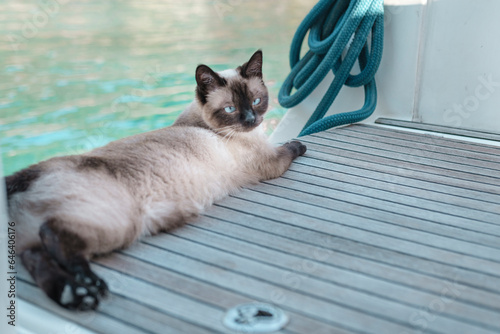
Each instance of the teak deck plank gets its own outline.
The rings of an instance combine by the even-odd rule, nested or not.
[[[334,296],[346,303],[352,303],[353,307],[361,307],[367,312],[383,312],[383,317],[387,314],[393,316],[402,312],[414,312],[416,307],[430,298],[436,298],[435,294],[427,293],[417,289],[411,289],[384,280],[388,275],[384,274],[382,279],[376,279],[351,271],[339,270],[319,262],[313,251],[308,257],[298,257],[264,246],[257,247],[243,240],[238,240],[231,237],[218,235],[208,230],[203,233],[194,228],[191,233],[178,233],[184,238],[222,251],[229,254],[258,261],[286,270],[292,267],[293,273],[284,273],[280,276],[292,278],[286,281],[291,287],[304,292],[309,288],[306,284],[311,281],[317,285],[326,282],[328,286],[312,289],[310,293],[325,296]],[[469,318],[471,322],[477,317],[488,318],[488,322],[493,325],[497,323],[498,312],[484,310],[488,306],[484,304],[478,307],[470,305],[466,302],[457,302],[442,312],[451,317]],[[273,238],[263,238],[271,246],[279,242]],[[307,280],[301,276],[307,275],[312,278]],[[500,304],[500,300],[496,298],[495,304]],[[485,293],[480,293],[483,297],[487,297]]]
[[[221,322],[226,309],[241,303],[259,301],[275,304],[288,314],[292,321],[279,333],[444,333],[500,333],[500,173],[500,147],[370,125],[353,125],[300,138],[309,147],[306,155],[296,160],[283,177],[250,187],[215,204],[197,221],[169,233],[147,238],[129,248],[95,260],[92,268],[109,283],[112,296],[102,304],[97,312],[80,314],[63,310],[47,299],[23,269],[18,270],[20,298],[99,333],[231,333]]]
[[[426,144],[416,143],[407,139],[394,139],[382,136],[376,134],[372,134],[360,131],[352,131],[348,129],[343,129],[338,135],[326,132],[313,135],[318,137],[342,141],[346,140],[350,143],[366,146],[393,152],[403,152],[414,156],[426,158],[431,158],[435,160],[452,163],[454,165],[458,164],[472,167],[471,170],[480,167],[486,169],[490,169],[498,171],[500,168],[500,162],[496,160],[500,157],[488,155],[473,154],[475,152],[445,149]]]
[[[470,142],[462,143],[456,140],[451,141],[446,138],[417,133],[410,133],[407,131],[395,131],[392,129],[366,125],[361,126],[355,125],[344,129],[344,134],[355,135],[364,134],[370,137],[375,136],[378,141],[383,141],[388,143],[406,146],[410,143],[412,148],[417,148],[422,150],[466,157],[481,160],[495,162],[500,162],[500,149],[496,147],[489,147],[485,145],[480,146],[472,145]]]
[[[448,134],[489,140],[496,141],[500,141],[500,134],[491,132],[481,131],[477,131],[473,129],[467,129],[445,126],[426,123],[413,122],[394,119],[384,118],[378,118],[375,122],[379,124],[390,125],[406,128],[422,130]]]
[[[444,169],[428,168],[428,166],[412,164],[401,160],[393,160],[372,155],[357,151],[350,151],[342,148],[342,144],[336,147],[333,146],[334,142],[329,143],[330,146],[324,145],[319,145],[307,138],[301,140],[307,144],[309,156],[321,161],[334,162],[337,160],[342,163],[346,163],[355,166],[361,166],[368,169],[406,177],[419,180],[429,181],[438,185],[448,185],[456,187],[468,192],[472,193],[473,198],[479,198],[497,205],[500,199],[500,194],[498,190],[498,186],[472,180],[466,173],[461,173],[462,178],[459,177],[452,171]]]
[[[405,280],[405,283],[411,285],[421,281],[423,275],[437,278],[437,283],[442,283],[442,280],[458,282],[465,285],[469,289],[473,287],[487,291],[500,292],[500,286],[496,280],[492,280],[486,275],[451,266],[435,260],[428,260],[388,249],[361,243],[352,240],[315,231],[306,227],[298,227],[279,221],[244,213],[224,203],[220,203],[209,210],[206,215],[215,219],[220,222],[228,223],[248,228],[247,238],[257,235],[256,231],[280,236],[289,240],[298,242],[299,247],[294,248],[294,250],[309,249],[310,246],[316,247],[313,251],[328,254],[333,251],[334,256],[329,256],[327,262],[332,261],[342,267],[348,268],[352,265],[356,271],[370,273],[377,271],[377,265],[381,266],[386,274],[393,271],[387,271],[387,267],[397,271],[395,276]],[[406,271],[411,274],[416,274],[419,276],[403,276],[401,271]],[[207,228],[214,228],[214,224],[209,224]],[[426,283],[425,287],[429,288],[433,286]],[[247,224],[249,220],[253,224]]]

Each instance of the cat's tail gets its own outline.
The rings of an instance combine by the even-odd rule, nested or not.
[[[5,183],[7,194],[7,200],[9,200],[14,193],[23,192],[29,189],[30,185],[41,175],[41,169],[38,165],[34,165],[19,171],[9,176],[5,177]]]

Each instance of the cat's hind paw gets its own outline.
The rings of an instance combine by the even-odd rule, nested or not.
[[[51,298],[54,300],[60,305],[67,309],[83,311],[95,310],[98,306],[100,301],[100,295],[90,286],[86,286],[79,283],[70,276],[66,276],[60,280],[56,286],[56,290]]]
[[[88,271],[76,274],[75,279],[76,283],[82,285],[86,288],[92,293],[100,297],[107,297],[109,294],[109,290],[105,281],[92,272],[93,271],[88,270]]]

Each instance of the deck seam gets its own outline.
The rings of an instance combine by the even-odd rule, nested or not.
[[[350,257],[360,258],[366,261],[388,266],[392,266],[401,270],[438,279],[443,279],[447,280],[450,278],[426,272],[420,271],[393,263],[386,262],[356,254],[350,253],[341,249],[330,248],[319,244],[315,244],[307,241],[290,237],[285,235],[268,232],[265,230],[257,229],[250,226],[235,222],[226,220],[216,216],[206,214],[206,216],[227,223],[232,224],[277,236],[312,246],[339,253],[343,254]],[[384,249],[385,251],[399,253],[405,256],[412,257],[414,256],[405,253],[397,252],[393,250],[383,248],[379,246],[366,244],[361,242],[348,239],[336,235],[335,238],[346,240],[354,243],[367,245],[367,246],[380,249]],[[256,216],[260,219],[268,220],[274,223],[286,225],[293,228],[320,234],[320,232],[302,227],[290,225],[285,222],[278,221],[271,218],[264,218]],[[481,286],[477,286],[461,281],[460,284],[484,291],[490,293],[494,293],[500,295],[500,290],[492,290]],[[421,260],[435,263],[450,267],[454,267],[452,265],[423,258],[420,258]],[[479,275],[491,276],[488,273],[476,273]],[[223,207],[225,209],[239,212],[231,208]],[[350,270],[348,267],[340,267]],[[463,269],[466,271],[471,271],[468,269]]]
[[[272,286],[278,287],[291,293],[303,295],[316,300],[320,300],[325,303],[334,304],[339,307],[344,308],[367,315],[371,317],[376,318],[411,329],[413,328],[407,323],[395,320],[395,319],[386,317],[379,314],[368,312],[365,310],[341,303],[334,300],[318,296],[302,290],[290,289],[289,287],[275,283],[264,278],[253,275],[247,273],[226,268],[215,263],[210,262],[191,256],[155,245],[159,248],[166,252],[173,253],[186,258],[203,263],[210,266],[214,266],[226,271],[228,271],[243,277],[249,277],[254,280],[265,283]],[[289,306],[281,305],[279,306],[291,310],[296,313],[299,313],[298,310]],[[304,313],[303,316],[311,317],[310,313]],[[328,321],[323,318],[317,318],[324,322]],[[233,290],[227,287],[226,286],[225,289]],[[440,332],[430,331],[434,333],[438,333]],[[482,326],[474,326],[479,327],[485,328]],[[255,296],[251,297],[255,299]],[[149,245],[153,245],[155,244],[148,244]]]
[[[240,291],[238,291],[226,286],[221,286],[192,275],[176,271],[175,269],[164,267],[148,260],[143,258],[136,257],[128,253],[122,253],[125,255],[133,257],[138,260],[168,271],[172,271],[180,275],[194,279],[204,283],[205,284],[214,286],[249,298],[257,301],[259,298],[248,293]],[[175,254],[210,266],[219,267],[217,268],[245,277],[249,276],[239,272],[230,270],[212,263],[197,259],[196,257],[185,255],[185,254],[168,249],[163,248],[153,243],[149,243],[142,241],[146,245],[160,249],[165,252]],[[338,323],[319,317],[315,317],[308,313],[304,313],[299,310],[285,306],[280,306],[289,311],[334,327],[339,327],[359,333],[364,333],[353,328],[347,327],[340,323]],[[187,295],[181,294],[178,292],[170,290],[166,287],[158,286],[158,288],[161,288],[182,296],[186,296],[196,302],[197,300]],[[274,283],[266,281],[269,285],[279,286]],[[257,277],[253,277],[251,278],[261,282],[261,279]],[[128,275],[130,276],[148,283],[148,281]],[[292,289],[291,292],[295,292]],[[203,303],[205,302],[201,301],[199,302]]]
[[[437,136],[430,135],[426,136],[419,135],[414,137],[415,133],[411,132],[387,131],[383,131],[384,127],[370,127],[368,128],[376,131],[376,134],[365,131],[368,127],[363,126],[349,126],[351,127],[342,128],[342,134],[344,131],[346,132],[358,134],[368,134],[382,138],[386,138],[386,139],[404,142],[405,140],[403,136],[414,138],[420,137],[420,141],[418,141],[419,144],[427,146],[432,146],[437,147],[441,149],[461,152],[473,155],[484,156],[483,161],[487,161],[500,163],[500,160],[488,160],[488,158],[496,158],[497,156],[492,153],[481,152],[470,149],[464,148],[472,145],[461,144],[463,148],[459,148],[450,146],[440,145],[438,142],[445,138]],[[430,139],[435,141],[431,143],[424,139]],[[394,136],[390,136],[389,133],[394,133]],[[500,154],[500,148],[499,150],[498,154]],[[400,136],[396,134],[402,134]]]
[[[306,193],[316,196],[341,202],[348,203],[359,206],[379,211],[386,212],[403,217],[407,217],[424,221],[434,224],[445,226],[456,229],[487,235],[492,235],[499,238],[500,242],[500,234],[488,233],[455,225],[449,225],[445,223],[421,217],[402,214],[395,211],[391,211],[387,209],[381,209],[376,206],[371,206],[352,201],[345,200],[335,197],[324,196],[315,194],[310,192],[304,191]],[[402,206],[438,213],[442,215],[460,218],[479,223],[493,227],[500,227],[500,225],[489,221],[486,221],[453,214],[446,215],[446,212],[434,209],[418,207],[414,205],[397,202],[393,200],[385,199],[384,201]],[[381,197],[377,197],[361,194],[351,191],[323,186],[319,184],[301,180],[298,178],[287,177],[286,175],[281,178],[293,181],[338,192],[342,192],[349,193],[376,200],[383,200]],[[300,191],[296,189],[281,184],[277,184],[272,182],[262,182],[265,184],[295,191]],[[418,199],[421,198],[392,192],[394,194],[411,197]],[[400,226],[402,225],[382,221],[383,223],[387,223],[393,225]],[[347,182],[337,181],[342,183],[351,184]],[[500,248],[500,243],[499,243],[498,247],[492,247],[495,248]],[[422,232],[426,230],[418,230]],[[431,233],[434,234],[441,235],[437,233]],[[340,212],[349,213],[345,211]],[[413,229],[417,228],[407,227]],[[372,188],[378,190],[380,189]],[[498,218],[500,219],[500,214]]]
[[[486,192],[449,183],[437,182],[440,180],[456,181],[457,179],[446,176],[446,175],[424,172],[407,168],[398,168],[399,173],[402,170],[415,174],[424,174],[420,177],[428,176],[434,179],[432,181],[414,176],[402,175],[389,171],[396,167],[389,165],[377,164],[384,169],[384,171],[358,167],[357,165],[338,162],[338,160],[343,160],[348,158],[339,155],[336,162],[333,158],[328,159],[321,156],[330,154],[313,148],[308,148],[309,155],[302,157],[293,163],[313,167],[312,165],[307,163],[307,161],[316,161],[330,165],[330,164],[340,166],[343,168],[352,168],[375,173],[378,174],[405,179],[410,179],[414,181],[435,184],[448,188],[455,188],[450,191],[461,191],[471,193],[469,196],[461,195],[453,195],[455,196],[477,201],[497,205],[500,201],[500,194],[491,192]],[[350,163],[371,163],[370,161],[351,158]],[[487,200],[483,199],[477,199],[473,194],[480,196],[486,194],[492,198]],[[317,167],[325,170],[329,170],[328,168],[322,167]],[[468,180],[462,180],[460,181],[473,182]],[[314,156],[310,156],[312,152]],[[443,191],[438,192],[443,194]]]
[[[477,269],[468,268],[460,266],[455,266],[465,270],[467,270],[494,277],[500,278],[500,272],[497,276],[489,273],[476,270]],[[287,211],[289,212],[298,215],[307,217],[325,222],[331,223],[333,224],[334,222],[320,218],[306,215],[292,211]],[[280,210],[281,208],[270,206],[257,202],[249,200],[243,197],[234,196],[234,197],[245,201],[254,203],[269,207],[275,209]],[[427,260],[431,260],[420,256],[415,256],[414,254],[410,254],[399,251],[399,253],[416,257]],[[342,239],[348,240],[359,243],[366,244],[365,242],[360,242],[353,239],[344,238]],[[337,236],[332,234],[324,232],[320,232],[316,230],[311,230],[313,231],[325,234],[332,236]],[[416,243],[402,239],[399,240],[419,245],[418,243]],[[258,217],[267,218],[263,216],[260,216],[254,212],[252,213]],[[383,249],[395,251],[391,249],[383,247],[377,247]],[[420,244],[422,246],[432,248],[436,248],[426,245]],[[386,236],[384,234],[372,232],[375,234]],[[347,227],[354,229],[356,229],[350,226],[346,226]],[[448,252],[453,253],[453,252],[446,250],[442,250]],[[345,226],[339,223],[336,224],[339,225]],[[374,246],[376,245],[368,244],[367,245]],[[446,264],[451,265],[450,262]],[[240,212],[248,213],[244,211]],[[438,261],[434,262],[442,263]],[[285,209],[281,211],[286,211]],[[458,255],[460,254],[454,253]],[[368,232],[372,231],[365,231]]]
[[[414,137],[422,137],[425,139],[431,138],[449,144],[457,144],[465,146],[474,147],[478,149],[483,149],[490,150],[496,152],[500,155],[500,146],[486,143],[479,143],[472,141],[468,141],[466,137],[458,135],[452,135],[458,138],[453,138],[445,137],[447,134],[425,130],[412,129],[408,128],[404,128],[392,125],[380,124],[368,124],[364,123],[362,124],[353,124],[347,127],[362,129],[362,128],[380,130],[386,132],[395,132],[393,133],[408,135]],[[335,131],[335,129],[326,131],[329,132]],[[410,130],[423,131],[421,132],[415,132]],[[494,154],[493,152],[489,152],[490,154]],[[490,142],[492,140],[485,140]],[[476,151],[471,150],[472,152]]]
[[[341,223],[341,222],[330,220],[293,211],[286,210],[272,205],[265,205],[267,206],[282,210],[308,217],[315,218],[334,224],[360,230],[367,232],[376,234],[388,237],[413,243],[420,245],[442,250],[454,253],[488,261],[494,262],[500,265],[500,259],[495,260],[471,254],[458,252],[459,251],[439,247],[432,245],[426,244],[413,240],[386,234],[379,232]],[[327,207],[297,200],[293,202],[298,202],[307,205],[315,207],[324,209],[330,211],[339,213],[350,214],[357,217],[369,220],[380,222],[386,224],[390,224],[379,220],[368,218],[352,213],[348,213],[341,211],[331,209]],[[247,189],[250,191],[256,192],[279,198],[286,199],[285,197],[281,197],[277,195],[267,193],[261,190],[253,189]],[[233,196],[242,199],[237,195]],[[416,229],[407,228],[415,231]],[[398,227],[405,228],[400,226]],[[397,225],[391,224],[395,226]],[[493,250],[496,248],[492,248]]]
[[[189,224],[192,228],[219,235],[258,247],[266,249],[293,257],[313,262],[319,263],[325,266],[332,267],[350,272],[354,274],[385,282],[413,290],[436,296],[437,297],[441,295],[431,290],[418,289],[413,286],[405,285],[400,282],[388,279],[384,277],[372,275],[360,272],[347,268],[331,264],[327,262],[321,261],[285,251],[280,249],[267,246],[250,241],[228,234],[212,230],[193,224]],[[374,293],[351,286],[309,274],[290,268],[276,265],[284,270],[288,270],[303,275],[307,275],[319,280],[330,283],[369,295],[399,303],[413,307],[420,307],[417,305],[397,299],[388,297],[384,295]],[[251,260],[269,265],[269,263],[263,261],[221,248],[216,247],[209,244],[203,243],[191,238],[181,235],[181,233],[174,233],[175,236],[213,248],[240,257],[240,256]],[[492,307],[482,304],[478,304],[470,300],[460,299],[460,301],[464,304],[483,309],[496,312],[500,311],[500,306],[497,308]]]
[[[410,161],[399,158],[390,157],[378,154],[374,154],[374,152],[366,153],[361,151],[363,149],[349,149],[340,147],[344,144],[348,144],[354,146],[363,147],[365,146],[337,141],[336,142],[341,144],[341,145],[335,146],[320,143],[311,141],[311,137],[307,138],[302,136],[301,140],[302,142],[330,148],[341,149],[345,151],[355,152],[362,155],[366,155],[394,161],[397,163],[403,163],[413,165],[415,165],[415,169],[418,170],[417,166],[428,167],[426,168],[443,171],[443,173],[437,173],[437,175],[441,175],[447,172],[452,172],[463,177],[457,177],[457,178],[474,182],[498,187],[500,184],[500,178],[490,176],[484,172],[486,174],[477,173],[468,171],[464,172],[458,166],[454,168],[439,166],[435,166],[430,163],[426,163],[414,161]],[[385,152],[393,154],[396,153],[400,155],[404,155],[404,153],[394,152],[380,149],[379,151]],[[419,158],[429,160],[434,160],[429,158],[425,158],[417,157]],[[414,157],[411,155],[406,155],[409,157]],[[469,176],[473,178],[463,178]],[[491,181],[487,182],[485,181],[491,179]],[[472,177],[478,178],[476,180]]]
[[[135,280],[141,281],[149,285],[151,285],[159,289],[164,290],[179,296],[183,298],[189,299],[194,302],[222,311],[223,309],[215,305],[210,304],[206,303],[202,300],[195,299],[188,295],[180,293],[174,290],[166,288],[166,287],[146,280],[123,271],[118,270],[102,263],[93,261],[92,263],[95,265],[100,266],[109,270],[129,277]],[[113,291],[114,294],[117,294],[126,299],[152,309],[159,312],[181,320],[188,323],[211,331],[212,332],[216,331],[214,328],[203,325],[199,323],[195,323],[187,318],[183,318],[178,315],[174,313],[170,313],[163,309],[158,308],[153,305],[143,301],[139,298],[135,299],[128,296],[124,295],[117,291]],[[129,256],[141,261],[146,262],[139,258],[133,256]],[[147,262],[146,263],[153,265],[153,263]],[[216,333],[223,333],[218,331]]]
[[[445,171],[451,171],[445,169],[440,173],[420,170],[414,167],[413,168],[405,167],[399,167],[397,168],[413,172],[414,173],[420,173],[442,178],[449,178],[453,181],[459,180],[463,182],[473,183],[475,185],[480,184],[494,187],[497,188],[500,186],[494,184],[482,182],[475,180],[456,177],[447,176]],[[314,148],[314,145],[313,148],[308,147],[308,152],[314,152],[329,155],[331,155],[331,153],[319,150]],[[355,158],[351,157],[350,159],[365,163],[372,163],[368,158],[364,159]],[[489,194],[494,196],[498,196],[500,195],[496,192],[482,189],[481,191]],[[307,143],[328,148],[333,148],[330,146],[322,145],[309,142],[304,140],[305,143]],[[394,165],[377,162],[380,166],[389,167],[394,167]],[[352,151],[345,149],[342,151],[359,153],[363,155],[368,155],[368,154],[356,151]],[[457,187],[466,190],[472,190],[478,192],[478,190],[464,187]],[[328,162],[332,162],[331,160],[317,159]],[[436,183],[446,185],[446,183],[434,182]],[[385,159],[390,160],[392,159],[383,157]],[[340,150],[340,148],[333,147],[336,149]]]
[[[394,154],[400,156],[405,156],[413,158],[416,161],[410,161],[413,163],[429,167],[429,166],[461,172],[460,166],[464,165],[471,169],[475,170],[475,172],[469,170],[465,173],[476,175],[480,175],[489,178],[500,181],[500,177],[491,176],[488,172],[498,172],[500,169],[469,164],[455,160],[446,160],[442,159],[445,154],[433,152],[427,156],[420,155],[414,153],[415,149],[406,147],[411,153],[404,152],[401,150],[391,149],[390,147],[382,148],[368,145],[373,142],[371,140],[343,134],[334,134],[312,135],[307,137],[340,143],[331,147],[338,147],[341,145],[347,145],[365,148],[370,150],[369,154],[376,156],[388,158],[387,156],[379,154],[374,154],[374,152],[382,152],[390,154]],[[386,146],[394,146],[402,148],[406,148],[403,146],[385,143],[378,140],[377,144],[383,144]],[[345,137],[354,138],[356,141],[341,140]],[[442,166],[436,166],[432,164],[432,161],[438,161]],[[393,158],[389,158],[400,161],[408,161],[401,158]],[[451,167],[443,167],[448,164]],[[322,144],[318,142],[315,144]]]
[[[157,334],[154,332],[152,332],[142,327],[140,327],[131,323],[115,317],[101,310],[101,311],[97,312],[102,316],[115,320],[115,321],[124,323],[133,327],[143,332],[145,332],[151,334]],[[87,323],[86,325],[85,323],[80,321],[76,321],[70,317],[67,317],[63,315],[58,315],[70,321],[73,321],[77,323],[81,326],[91,331],[99,332],[104,334],[105,333],[93,327],[89,327]],[[24,284],[28,284],[32,286],[32,287],[39,288],[35,283],[27,281],[27,280],[20,278],[19,280],[23,282]]]
[[[480,158],[470,156],[470,154],[464,156],[465,151],[461,153],[463,154],[440,152],[432,150],[432,147],[415,149],[402,144],[405,140],[401,138],[393,138],[385,136],[380,136],[366,132],[358,131],[348,128],[342,128],[337,132],[319,133],[310,136],[324,139],[337,140],[333,138],[339,137],[339,136],[358,139],[361,141],[371,141],[377,139],[382,139],[378,141],[388,146],[392,146],[409,149],[413,151],[418,150],[431,153],[437,156],[446,156],[452,158],[466,158],[472,162],[478,161],[497,166],[496,168],[492,167],[479,166],[472,164],[463,163],[468,166],[478,167],[498,171],[500,170],[500,160],[487,160]],[[418,144],[424,146],[431,146],[430,144],[419,142],[412,142],[412,144]],[[454,162],[447,159],[439,159],[440,161],[449,162]],[[492,158],[496,156],[484,154],[486,156]],[[449,150],[455,150],[452,148],[446,148]],[[387,149],[392,152],[399,152]],[[413,155],[412,153],[408,153],[409,155]],[[371,145],[366,147],[372,147]],[[420,156],[419,154],[414,156]]]
[[[296,170],[294,164],[311,168],[320,169],[331,173],[347,175],[357,178],[364,178],[368,180],[375,181],[388,184],[389,185],[396,185],[400,187],[422,190],[428,192],[432,192],[436,194],[442,194],[459,199],[465,199],[471,202],[489,203],[493,203],[491,202],[483,201],[475,198],[456,195],[457,194],[451,194],[441,191],[437,191],[426,188],[413,186],[405,184],[390,181],[386,180],[382,180],[375,177],[368,177],[357,174],[350,172],[334,170],[319,166],[313,167],[309,164],[304,163],[304,159],[317,160],[313,158],[308,157],[304,157],[292,164],[289,170],[292,171],[301,172]],[[338,163],[340,165],[355,169],[361,169],[359,170],[370,171],[379,174],[383,174],[383,173],[361,168]],[[478,209],[471,207],[470,209],[493,214],[499,214],[493,211],[489,211],[482,209]],[[450,204],[449,202],[434,200],[432,200],[437,202],[446,204]],[[389,174],[391,175],[402,179],[402,177],[394,174]],[[352,182],[342,181],[348,183],[353,184],[357,184]],[[335,164],[334,163],[323,160],[321,160],[328,163]],[[380,189],[375,187],[374,187],[367,186],[374,189]],[[418,180],[420,182],[431,182],[426,181]],[[454,186],[442,185],[448,187],[452,187]],[[423,197],[413,196],[416,198],[421,198]],[[398,193],[394,191],[395,194],[400,194]],[[315,175],[314,173],[309,175]],[[389,189],[384,191],[390,191]],[[336,180],[338,179],[330,178]],[[408,195],[404,194],[407,196],[412,196]]]

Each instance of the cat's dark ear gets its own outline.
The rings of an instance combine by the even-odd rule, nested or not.
[[[225,84],[224,78],[222,78],[210,68],[205,65],[199,65],[196,70],[196,80],[199,87],[206,88],[208,92]]]
[[[206,103],[206,96],[212,91],[219,87],[225,85],[224,79],[222,78],[210,68],[205,65],[199,65],[196,70],[196,76],[195,74],[197,85],[197,94],[199,98],[202,103]]]
[[[249,61],[241,66],[241,68],[240,72],[242,76],[247,78],[251,77],[255,77],[262,78],[262,70],[263,58],[262,51],[258,49],[252,56]]]

